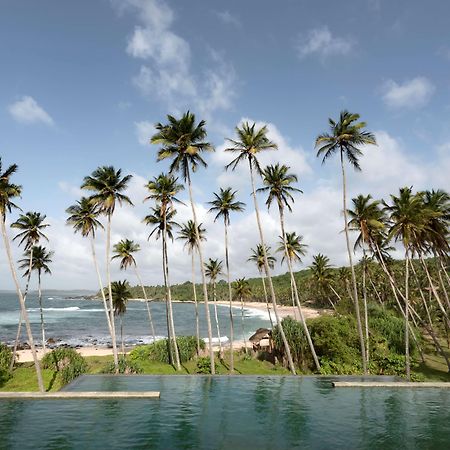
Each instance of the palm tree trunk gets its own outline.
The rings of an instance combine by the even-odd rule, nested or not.
[[[290,275],[292,289],[297,306],[301,321],[307,340],[317,371],[320,372],[321,368],[310,334],[303,312],[298,295],[298,291],[297,286],[292,267],[292,262],[289,256],[286,240],[285,226],[284,221],[284,215],[282,203],[278,203],[280,220],[281,230],[281,236],[283,241],[286,260],[287,262]]]
[[[39,269],[38,274],[38,294],[40,313],[41,332],[42,336],[42,345],[43,353],[45,356],[46,350],[46,345],[45,347],[46,342],[45,337],[45,328],[43,310],[42,298],[41,281],[41,272]]]
[[[340,153],[340,157],[342,174],[343,196],[344,229],[345,233],[347,250],[351,272],[353,288],[353,299],[355,306],[355,311],[360,342],[363,370],[364,374],[367,374],[367,361],[365,347],[364,337],[362,328],[359,304],[355,271],[353,263],[349,237],[348,222],[347,215],[346,192],[346,180],[343,156],[343,150],[341,146]]]
[[[200,354],[200,335],[199,312],[198,307],[197,294],[195,280],[195,249],[192,249],[191,259],[192,279],[193,294],[194,300],[195,309],[196,327],[197,354],[197,358]]]
[[[1,219],[2,234],[4,242],[4,246],[6,251],[11,273],[16,289],[20,304],[22,316],[24,320],[30,347],[32,354],[35,367],[39,391],[44,393],[44,388],[41,369],[33,339],[28,313],[25,306],[25,301],[22,293],[20,287],[16,272],[13,261],[9,240],[7,234],[4,215]]]
[[[219,354],[222,359],[223,357],[223,352],[221,340],[220,328],[218,316],[217,305],[216,284],[215,279],[213,282],[213,293],[214,311],[216,324],[217,332],[219,343]]]
[[[341,297],[340,296],[336,291],[331,285],[330,283],[329,287],[330,289],[338,299],[340,301],[341,301]],[[334,310],[336,311],[336,307],[334,303],[333,303],[331,299],[329,299],[330,302]]]
[[[262,271],[261,272],[260,271],[263,288],[264,296],[269,318],[271,324],[271,328],[273,328],[273,323],[271,315],[271,313],[268,300],[268,296],[265,281],[265,277]]]
[[[410,381],[410,365],[409,342],[409,254],[406,250],[405,279],[405,348],[406,370],[406,375],[407,381]]]
[[[244,303],[243,298],[244,297],[240,296],[241,308],[241,327],[244,343],[245,352],[246,354],[248,353],[248,349],[246,335],[244,317]]]
[[[170,332],[169,340],[171,340],[174,351],[175,357],[175,361],[177,370],[181,370],[180,358],[177,344],[175,330],[172,305],[171,290],[169,278],[168,260],[167,243],[167,233],[166,212],[164,212],[163,227],[163,249],[165,261],[165,268],[164,279],[166,287],[169,312]]]
[[[445,298],[448,310],[450,311],[450,301],[445,285],[444,280],[442,276],[442,271],[438,268],[437,270],[440,282],[441,287],[444,293]]]
[[[193,199],[192,186],[191,182],[189,168],[187,171],[187,178],[189,194],[196,236],[197,245],[197,249],[199,254],[199,258],[200,266],[203,288],[203,292],[207,325],[208,336],[209,342],[209,349],[211,368],[211,374],[215,375],[215,367],[214,352],[212,342],[212,333],[211,320],[209,308],[207,285],[205,272],[203,255],[202,250],[200,238],[198,230],[198,225],[195,206]]]
[[[366,357],[367,365],[369,365],[369,354],[370,350],[369,345],[369,327],[368,316],[367,299],[366,276],[366,270],[367,270],[365,257],[366,255],[364,245],[363,246],[363,265],[362,270],[363,268],[362,280],[363,296],[364,318],[365,335],[366,343]]]
[[[230,274],[229,256],[228,241],[228,225],[226,220],[224,220],[224,228],[225,250],[225,258],[227,277],[228,288],[229,304],[230,328],[230,374],[234,374],[234,324],[232,302],[232,290]]]
[[[125,357],[125,351],[123,335],[123,322],[122,315],[120,315],[120,324],[121,342],[122,356]]]
[[[113,351],[113,355],[116,374],[119,372],[118,353],[117,348],[114,316],[114,311],[112,293],[111,279],[110,272],[110,262],[111,228],[111,214],[108,214],[107,227],[106,252],[106,268],[108,288],[109,300],[109,308],[111,328],[112,333],[111,334]]]
[[[13,369],[16,358],[17,350],[21,333],[22,328],[23,316],[21,310],[20,314],[17,332],[16,337],[14,344],[11,362],[10,365],[10,371],[14,370]],[[28,272],[27,281],[26,283],[25,292],[23,296],[24,300],[24,303],[26,303],[29,287],[32,271],[33,253],[33,249],[31,246],[30,253]]]
[[[140,285],[141,286],[145,302],[150,325],[153,338],[153,342],[156,342],[156,337],[155,333],[154,326],[150,309],[150,307],[146,292],[141,278],[138,270],[137,265],[134,265],[135,273]]]
[[[251,159],[249,159],[249,165],[252,189],[252,193],[258,229],[263,252],[264,264],[265,272],[269,283],[269,287],[273,308],[277,323],[284,346],[289,367],[291,372],[295,375],[296,373],[295,367],[292,358],[290,348],[285,335],[278,312],[276,301],[276,297],[270,272],[262,228],[257,201],[255,187],[252,163]]]
[[[169,307],[168,294],[166,284],[166,261],[164,248],[164,244],[162,241],[162,266],[164,283],[165,291],[165,308],[166,318],[167,338],[168,348],[169,364],[174,365],[174,360],[172,342],[171,338],[172,334],[171,330],[171,326],[169,318]]]

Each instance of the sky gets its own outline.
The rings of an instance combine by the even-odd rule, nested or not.
[[[141,222],[152,204],[145,202],[147,181],[168,168],[167,162],[156,162],[157,146],[148,144],[156,122],[165,122],[166,114],[180,115],[189,109],[206,122],[208,138],[217,151],[206,156],[208,166],[193,175],[194,194],[200,220],[208,230],[204,256],[224,259],[223,226],[208,211],[208,203],[220,187],[233,187],[247,207],[246,212],[232,216],[230,233],[232,278],[257,275],[256,269],[246,261],[257,242],[256,224],[252,206],[248,171],[243,167],[233,173],[223,171],[231,156],[223,151],[236,126],[244,121],[268,126],[268,136],[278,144],[278,150],[261,155],[261,165],[282,162],[297,175],[302,193],[296,196],[292,214],[287,215],[287,230],[302,235],[309,251],[298,269],[310,265],[313,254],[325,253],[335,266],[346,264],[346,251],[343,233],[341,178],[338,158],[330,159],[324,166],[316,156],[314,139],[328,128],[328,117],[337,119],[342,109],[359,113],[379,143],[364,149],[360,174],[347,167],[349,199],[361,193],[387,199],[405,185],[416,190],[438,188],[450,190],[450,34],[448,27],[450,4],[444,1],[350,0],[343,2],[295,0],[227,0],[199,0],[192,2],[177,0],[0,0],[0,154],[4,168],[15,162],[20,168],[13,180],[23,186],[22,198],[18,202],[23,211],[38,211],[47,215],[46,246],[54,252],[51,276],[43,277],[44,287],[60,289],[98,289],[88,243],[65,225],[66,208],[80,199],[82,179],[99,166],[112,165],[133,176],[128,193],[135,206],[118,208],[113,218],[112,243],[128,237],[142,246],[136,258],[146,284],[162,284],[161,241],[147,240],[149,231]],[[176,239],[169,249],[172,282],[189,281],[190,257]],[[259,197],[266,241],[274,250],[280,233],[276,209],[267,213],[264,196]],[[4,256],[0,261],[0,289],[14,288]],[[113,261],[111,277],[136,283],[133,272],[123,273]],[[96,247],[104,274],[105,235],[99,232]],[[188,206],[179,206],[177,220],[182,223],[191,218]],[[23,250],[14,243],[14,258],[20,258]],[[274,273],[285,273],[286,267],[277,265]],[[8,223],[17,219],[18,211],[8,217]]]

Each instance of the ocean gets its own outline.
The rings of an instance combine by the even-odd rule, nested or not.
[[[43,293],[44,317],[46,328],[46,338],[54,340],[56,346],[66,345],[71,346],[107,346],[111,344],[102,301],[86,298],[86,291],[51,291]],[[125,345],[134,345],[152,342],[152,338],[145,303],[137,301],[129,301],[127,307],[127,311],[123,318]],[[0,292],[0,343],[14,344],[20,311],[17,295],[12,292]],[[195,335],[195,308],[193,303],[173,303],[175,329],[177,335]],[[244,319],[244,332],[247,339],[258,327],[270,327],[267,313],[246,307]],[[29,293],[26,303],[35,342],[40,344],[40,317],[37,293]],[[167,337],[166,325],[165,302],[151,302],[150,305],[157,339]],[[227,306],[218,305],[218,313],[221,337],[223,342],[228,341],[229,329],[229,310]],[[235,340],[243,339],[240,308],[236,307],[232,309],[235,322]],[[200,331],[201,337],[207,337],[207,333],[204,303],[199,303]],[[210,311],[213,333],[213,338],[217,338],[212,301]],[[20,342],[27,342],[26,332],[23,326]],[[119,329],[117,325],[116,332],[119,339]]]

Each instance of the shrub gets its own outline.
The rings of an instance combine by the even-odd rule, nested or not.
[[[120,357],[118,362],[119,362],[119,373],[128,375],[133,374],[138,374],[142,372],[141,366],[134,361],[130,361],[124,357]],[[114,361],[106,366],[102,373],[115,374],[116,372]]]
[[[88,368],[88,366],[84,358],[73,349],[69,348],[58,348],[46,354],[42,360],[42,364],[43,368],[56,370],[59,373],[63,384],[67,384],[80,375],[86,372]]]
[[[131,361],[138,362],[138,361],[149,360],[165,363],[169,363],[169,339],[163,339],[151,344],[137,347],[130,352],[129,356]],[[184,363],[190,360],[196,354],[197,346],[196,336],[181,336],[176,338],[177,345],[179,350],[180,362]],[[199,344],[202,350],[206,347],[202,339]]]
[[[4,383],[6,381],[11,377],[11,374],[9,368],[11,361],[12,357],[12,353],[10,349],[4,344],[0,344],[0,385]]]
[[[197,364],[197,373],[200,374],[210,374],[211,372],[211,361],[209,357],[202,357],[198,359]]]

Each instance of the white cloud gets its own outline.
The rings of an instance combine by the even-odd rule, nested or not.
[[[21,99],[10,105],[9,104],[8,110],[12,117],[18,122],[26,124],[42,123],[51,126],[55,124],[51,116],[37,103],[35,99],[30,96],[23,96]]]
[[[392,80],[387,80],[382,87],[383,100],[388,107],[395,108],[406,108],[411,109],[420,108],[424,106],[428,103],[435,91],[435,86],[425,77],[417,77],[402,83],[398,83]]]
[[[139,144],[144,145],[149,145],[150,137],[154,132],[155,130],[154,124],[148,121],[141,121],[139,122],[135,122],[135,130]]]
[[[239,19],[234,15],[227,10],[223,11],[217,11],[215,12],[216,16],[220,19],[220,21],[227,25],[231,25],[235,27],[240,28],[242,25]]]
[[[334,36],[326,25],[310,30],[308,33],[299,35],[296,47],[299,57],[304,58],[311,55],[316,55],[323,59],[331,56],[346,55],[354,48],[354,43],[352,39],[342,37]]]

